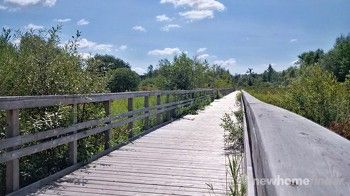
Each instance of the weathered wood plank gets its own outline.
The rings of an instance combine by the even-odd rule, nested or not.
[[[92,120],[80,123],[78,123],[66,128],[63,127],[37,133],[33,134],[21,135],[13,137],[0,140],[0,150],[7,148],[14,147],[35,141],[38,141],[74,132],[83,129],[91,127],[103,125],[104,123],[108,123],[119,119],[133,115],[136,115],[140,113],[148,113],[154,110],[159,109],[164,106],[152,106],[154,107],[149,107],[123,113],[112,117],[108,117],[101,119]],[[190,100],[181,101],[167,104],[164,104],[165,107],[180,105],[187,102],[190,102]]]
[[[89,195],[169,195],[225,195],[227,190],[226,181],[226,169],[223,130],[220,126],[222,114],[232,111],[230,105],[236,95],[232,94],[218,101],[207,107],[204,111],[200,111],[198,115],[190,115],[161,128],[117,150],[112,152],[107,156],[102,157],[86,166],[37,191],[34,195],[57,195],[61,194],[66,195],[74,195],[78,194]],[[174,107],[164,108],[159,112],[163,112]],[[213,186],[213,190],[210,190],[209,185]]]
[[[132,121],[128,123],[128,129],[129,135],[128,133],[128,138],[132,138],[133,136],[133,125],[134,127],[133,121]],[[133,98],[128,98],[128,111],[130,112],[134,110]],[[128,115],[128,118],[132,118],[133,116],[134,115],[130,115],[129,117]]]
[[[24,148],[0,154],[0,163],[16,159],[25,156],[33,154],[52,148],[77,140],[93,135],[106,131],[110,129],[124,125],[134,121],[142,119],[148,116],[155,115],[152,113],[148,113],[146,114],[138,115],[128,119],[113,123],[107,124],[103,127],[98,127],[87,130],[82,131],[66,136],[61,137],[54,140],[49,141],[38,144]],[[184,101],[184,103],[174,106],[167,108],[165,108],[158,110],[153,111],[156,115],[172,109],[176,107],[179,107],[188,105],[190,101]]]
[[[104,147],[105,150],[110,148],[111,146],[112,133],[111,129],[108,129],[104,134],[104,138],[105,142]],[[112,101],[110,100],[105,102],[104,103],[105,116],[108,118],[112,117],[111,116],[112,104]],[[105,123],[108,124],[110,124],[110,122]]]
[[[73,165],[77,163],[78,145],[77,140],[76,140],[68,143],[69,159],[70,164]],[[72,107],[72,124],[76,124],[78,120],[77,118],[78,112],[77,108],[77,104],[73,104]],[[77,132],[72,132],[75,133]]]
[[[160,124],[162,120],[162,115],[158,112],[156,119],[157,120],[157,124]],[[160,106],[161,104],[161,95],[157,95],[156,102],[157,106]],[[158,111],[162,109],[160,108],[158,108]]]
[[[349,195],[350,189],[350,141],[323,127],[301,116],[286,110],[260,101],[245,92],[244,93],[244,101],[250,142],[252,161],[254,169],[254,176],[258,179],[270,179],[275,180],[279,178],[288,185],[283,185],[279,179],[277,183],[257,186],[257,195],[277,195],[292,196],[297,195],[304,196],[333,195]],[[287,178],[302,179],[303,182],[294,180],[295,184],[291,182],[283,181]],[[309,183],[304,183],[306,178]]]
[[[6,192],[9,193],[18,190],[20,181],[19,176],[19,159],[12,159],[6,162]],[[17,110],[13,110],[7,111],[7,122],[6,137],[12,137],[16,136],[20,134],[19,127],[19,110],[15,109]],[[9,148],[11,149],[7,149],[7,151],[16,150],[13,148]]]
[[[145,96],[144,99],[144,108],[147,109],[149,108],[149,96]],[[145,117],[144,122],[144,128],[147,129],[149,128],[149,117]],[[145,113],[150,113],[147,111],[145,111]]]

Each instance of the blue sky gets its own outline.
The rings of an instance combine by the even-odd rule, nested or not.
[[[327,50],[331,48],[338,35],[350,33],[350,0],[296,0],[290,1],[282,0],[161,0],[28,0],[0,0],[0,26],[15,29],[37,29],[48,28],[59,23],[63,23],[62,38],[62,44],[79,30],[83,33],[80,42],[80,51],[83,56],[97,53],[114,55],[130,63],[137,72],[142,73],[151,64],[156,65],[161,58],[171,58],[179,52],[187,52],[191,57],[206,58],[211,63],[219,64],[230,70],[231,73],[243,73],[251,66],[255,72],[262,72],[270,62],[279,71],[289,66],[297,59],[297,55],[304,51],[313,50],[320,48]]]

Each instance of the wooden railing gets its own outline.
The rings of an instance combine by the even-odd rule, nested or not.
[[[248,191],[248,196],[252,196],[256,195],[261,196],[284,196],[303,195],[307,196],[312,195],[349,195],[350,191],[350,141],[319,125],[303,117],[289,111],[260,101],[243,91],[243,98],[245,114],[245,140],[246,168]]]
[[[144,129],[149,131],[158,127],[167,121],[171,121],[175,116],[176,109],[192,105],[196,101],[208,97],[215,99],[220,94],[225,95],[233,91],[233,89],[201,89],[198,90],[158,91],[150,92],[131,92],[102,94],[80,95],[34,96],[12,97],[0,97],[0,111],[6,111],[7,120],[6,137],[5,139],[0,140],[0,163],[6,163],[6,192],[11,193],[20,189],[19,162],[20,157],[27,156],[63,145],[68,143],[69,155],[69,161],[71,166],[58,172],[27,187],[21,189],[24,191],[38,187],[73,171],[85,164],[105,155],[114,150],[120,147],[120,145],[111,146],[112,129],[123,125],[127,125],[128,130],[132,130],[134,121],[143,119]],[[20,122],[19,117],[21,109],[50,107],[52,106],[71,106],[72,115],[72,124],[67,127],[61,127],[36,133],[22,134],[24,131],[20,130]],[[78,140],[101,133],[104,134],[104,151],[92,157],[87,161],[78,163]],[[82,122],[78,122],[78,112],[77,108],[79,104],[85,104],[88,103],[104,103],[105,117],[101,119],[90,120]],[[128,112],[112,116],[112,101],[127,99]],[[134,98],[143,97],[144,108],[134,110]],[[150,116],[156,116],[157,125],[150,128]],[[156,106],[150,106],[150,96],[156,97]],[[128,137],[130,141],[138,137],[133,135],[133,131],[129,131]],[[161,104],[161,97],[165,98],[165,103]]]

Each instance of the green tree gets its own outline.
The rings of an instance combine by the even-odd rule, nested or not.
[[[60,94],[88,93],[104,91],[104,84],[100,81],[95,81],[93,76],[87,72],[82,68],[81,60],[78,56],[75,50],[70,50],[71,47],[67,46],[63,48],[58,47],[59,40],[58,35],[61,27],[55,27],[47,31],[48,37],[46,37],[41,34],[36,34],[32,31],[24,33],[19,33],[14,37],[19,37],[21,41],[18,46],[15,46],[6,39],[6,33],[3,33],[0,43],[0,73],[1,77],[0,84],[0,95],[37,95]],[[75,45],[75,42],[71,42],[72,46]]]
[[[137,90],[137,88],[140,82],[140,76],[135,72],[128,68],[118,68],[112,72],[112,74],[111,78],[108,83],[108,88],[109,88],[111,92],[119,92],[132,91]]]
[[[336,118],[337,114],[337,93],[339,93],[340,87],[336,80],[335,76],[331,72],[325,71],[322,67],[318,66],[311,66],[303,69],[299,78],[294,81],[290,87],[289,92],[290,98],[288,107],[292,110],[322,125],[327,126]]]
[[[130,68],[130,64],[122,60],[111,55],[102,55],[98,54],[94,56],[94,57],[87,60],[87,70],[93,73],[105,76],[107,72],[113,70],[120,68]]]
[[[320,49],[315,50],[317,51],[311,51],[305,52],[298,56],[299,59],[298,62],[301,66],[302,67],[312,65],[314,65],[320,62],[321,59],[324,55],[324,51]]]
[[[277,72],[273,69],[271,64],[270,63],[266,71],[264,71],[263,75],[262,73],[263,80],[264,82],[268,82],[272,83],[273,82],[277,82]]]
[[[321,65],[326,69],[334,73],[334,74],[337,78],[338,81],[343,82],[345,81],[347,75],[350,74],[350,35],[346,36],[341,36],[335,40],[337,41],[336,42],[334,46],[325,56],[321,62]]]
[[[193,60],[186,56],[188,55],[184,54],[185,53],[175,57],[173,62],[171,63],[168,61],[164,60],[160,62],[159,73],[166,78],[166,80],[163,86],[163,88],[171,90],[180,89],[186,90],[188,89],[192,89],[194,85],[193,84],[193,64],[194,64]]]

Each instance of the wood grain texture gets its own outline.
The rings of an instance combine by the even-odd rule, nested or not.
[[[225,97],[214,102],[196,115],[188,115],[181,119],[158,129],[123,147],[52,183],[31,194],[34,195],[225,195],[227,190],[226,183],[227,172],[225,167],[224,130],[220,127],[221,119],[224,114],[233,110],[231,106],[235,98],[235,92]],[[212,186],[214,190],[210,190],[208,185]]]

